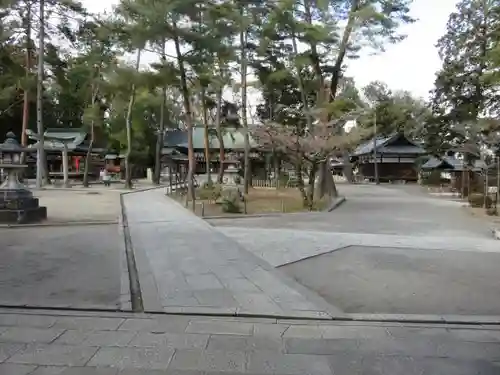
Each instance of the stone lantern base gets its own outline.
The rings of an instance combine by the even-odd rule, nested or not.
[[[22,190],[0,189],[0,223],[5,224],[23,224],[39,222],[47,218],[47,211],[46,207],[40,207],[38,198],[33,197],[30,191],[23,189]]]
[[[0,164],[0,167],[7,171],[8,175],[5,181],[0,186],[0,224],[25,224],[38,222],[47,219],[47,211],[46,207],[40,207],[38,198],[33,197],[32,192],[19,182],[17,171],[23,166],[15,166]]]

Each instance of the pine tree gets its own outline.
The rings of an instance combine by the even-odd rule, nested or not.
[[[464,132],[460,129],[477,123],[480,118],[486,116],[495,116],[498,112],[497,88],[500,77],[497,72],[500,61],[498,57],[498,42],[500,35],[500,5],[497,1],[483,0],[463,0],[458,3],[455,11],[449,17],[446,33],[440,38],[437,45],[443,62],[442,67],[437,76],[433,93],[432,107],[437,119],[427,129],[427,136],[428,142],[435,151],[441,151],[451,145],[465,142]]]

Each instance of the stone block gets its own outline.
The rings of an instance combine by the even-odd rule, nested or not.
[[[169,370],[195,370],[218,373],[221,372],[231,372],[235,373],[244,372],[246,359],[245,353],[241,352],[213,351],[208,351],[193,349],[189,350],[182,350],[176,351],[169,366]]]
[[[92,346],[118,346],[116,347],[125,346],[135,337],[135,332],[125,331],[89,331],[67,330],[55,341],[55,344],[73,345]]]
[[[0,342],[25,343],[49,343],[55,340],[59,336],[63,333],[63,330],[51,329],[47,329],[24,327],[10,327],[4,332],[0,335]]]
[[[146,319],[134,318],[126,319],[124,323],[119,327],[119,330],[124,330],[148,332],[152,332],[159,333],[163,332],[174,333],[183,333],[188,325],[189,321],[189,317],[177,316],[164,316],[151,319]]]
[[[36,368],[36,366],[28,365],[11,364],[7,364],[3,363],[5,364],[0,364],[0,374],[5,375],[27,375],[32,373]]]
[[[117,348],[106,347],[100,349],[88,364],[88,366],[111,366],[119,368],[133,368],[156,369],[162,369],[166,370],[174,353],[174,349],[163,347],[153,347],[141,348],[137,347]]]
[[[119,370],[119,369],[115,368],[105,367],[101,368],[93,367],[69,367],[59,374],[62,375],[117,375]]]
[[[343,352],[356,351],[358,347],[358,341],[354,339],[322,339],[316,340],[312,339],[292,338],[284,339],[285,349],[286,353],[293,354],[329,355]]]
[[[281,324],[256,323],[255,323],[254,326],[254,330],[253,335],[257,337],[281,338],[286,330],[289,328],[289,325]]]
[[[2,343],[0,343],[0,362],[4,361],[25,347],[23,344]]]
[[[96,352],[98,348],[48,344],[50,345],[31,345],[15,354],[6,361],[9,363],[55,366],[84,366]]]
[[[6,209],[0,210],[0,223],[7,224],[23,224],[34,223],[39,222],[47,218],[47,211],[46,207],[40,207],[27,209],[17,210]]]
[[[48,328],[53,326],[57,319],[53,316],[42,315],[26,314],[13,314],[9,313],[7,314],[0,314],[0,326],[14,326],[29,327]]]
[[[274,352],[283,352],[284,347],[282,339],[278,338],[257,337],[239,336],[211,335],[209,341],[208,340],[207,350],[242,351],[247,352],[259,350],[262,350]]]
[[[254,352],[249,354],[248,365],[247,371],[251,373],[266,374],[299,375],[333,375],[326,356],[321,356],[294,354],[279,354],[262,351],[260,352]]]
[[[149,347],[160,346],[169,347],[175,349],[190,349],[197,348],[201,349],[206,347],[208,341],[209,335],[197,334],[160,333],[146,332],[141,332],[131,341],[130,346]]]
[[[64,371],[69,369],[68,367],[58,366],[39,366],[29,375],[61,375]]]
[[[231,335],[252,335],[253,331],[253,324],[251,323],[230,322],[218,321],[191,321],[187,327],[185,332],[192,333],[210,334]]]
[[[66,316],[68,317],[61,317],[57,318],[56,322],[53,327],[54,328],[70,329],[81,330],[115,330],[123,323],[124,319],[120,318],[100,317],[81,317],[83,316],[72,317]]]

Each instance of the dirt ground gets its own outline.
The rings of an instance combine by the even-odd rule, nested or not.
[[[500,225],[500,216],[491,215],[487,215],[486,210],[483,208],[475,208],[466,206],[465,207],[466,203],[464,203],[464,209],[472,216],[483,220],[489,223]]]
[[[120,214],[120,191],[107,191],[103,189],[80,190],[72,189],[64,190],[60,189],[56,190],[50,190],[46,190],[34,191],[34,196],[39,198],[40,205],[47,207],[47,222],[86,222],[90,221],[94,222],[113,221],[117,221]]]
[[[269,188],[251,188],[247,197],[246,204],[246,210],[242,202],[241,213],[233,215],[240,215],[244,213],[249,214],[272,213],[288,213],[304,211],[302,199],[300,192],[295,188],[285,188],[281,189]],[[231,215],[233,214],[223,212],[221,204],[206,200],[197,200],[195,214],[206,217],[211,216]],[[326,208],[327,202],[325,199],[316,203],[315,210],[321,210]],[[185,197],[181,196],[175,196],[174,198],[185,204]],[[188,206],[191,207],[191,202]]]

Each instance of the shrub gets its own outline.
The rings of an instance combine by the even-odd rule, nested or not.
[[[497,208],[493,206],[486,209],[486,214],[489,216],[496,216],[498,215]]]
[[[441,171],[437,170],[434,171],[425,173],[422,177],[421,182],[424,185],[435,186],[439,186],[442,182],[441,175]]]
[[[222,187],[221,186],[217,184],[213,184],[205,183],[201,188],[197,189],[197,195],[200,200],[210,200],[214,201],[218,200],[221,196],[222,191]]]
[[[224,192],[221,204],[222,210],[222,211],[226,213],[240,213],[241,211],[241,196],[239,191],[237,190],[228,190]]]
[[[486,201],[484,194],[480,193],[472,193],[468,196],[468,200],[471,207],[483,207],[484,203],[486,203],[486,207],[484,207],[488,209],[492,206],[492,201],[491,197],[487,196],[486,197]]]

